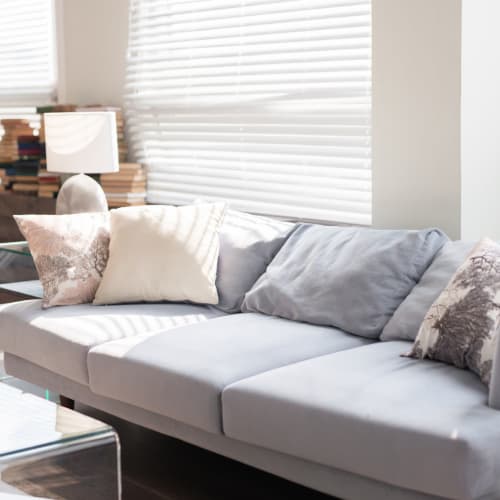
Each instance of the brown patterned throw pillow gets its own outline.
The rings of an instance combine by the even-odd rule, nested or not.
[[[57,305],[66,305],[92,302],[108,260],[109,244],[109,213],[86,213],[67,215],[23,215],[14,217],[29,246],[44,292],[42,307],[45,308]]]
[[[479,242],[456,272],[447,286],[428,311],[422,324],[412,350],[408,356],[422,359],[426,358],[452,364],[460,368],[467,368],[477,374],[485,384],[489,385],[496,343],[498,339],[498,328],[500,321],[500,246],[489,239],[484,239]]]

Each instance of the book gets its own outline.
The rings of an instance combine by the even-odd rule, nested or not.
[[[24,176],[37,176],[38,178],[38,166],[32,165],[24,165],[20,164],[16,161],[13,166],[12,173],[9,175]]]
[[[25,192],[34,191],[38,192],[38,187],[39,187],[38,183],[21,183],[15,182],[17,183],[13,183],[12,188],[13,191],[18,191]]]
[[[59,174],[56,174],[52,172],[48,172],[45,167],[41,167],[39,170],[38,175],[40,185],[41,184],[57,184],[59,185],[61,181],[61,178]]]
[[[39,191],[54,192],[59,191],[60,187],[59,184],[39,184]]]
[[[131,186],[124,184],[120,185],[108,186],[102,186],[102,188],[105,193],[137,193],[146,192],[146,186],[144,183],[143,185]]]
[[[107,193],[141,193],[146,191],[146,185],[147,184],[143,183],[139,185],[133,185],[131,186],[126,184],[120,185],[107,186],[103,186],[103,190]]]
[[[139,170],[143,169],[142,165],[139,163],[133,163],[123,162],[119,164],[119,173],[124,172]]]
[[[68,104],[52,104],[54,105],[38,106],[35,111],[39,114],[41,114],[51,112],[71,112],[76,110],[77,106],[76,105]]]
[[[13,166],[20,169],[29,168],[39,168],[39,160],[37,159],[26,159],[22,160],[18,160],[14,162],[13,161]]]
[[[39,144],[39,140],[38,136],[30,135],[21,135],[17,137],[18,143],[29,144]]]
[[[131,172],[133,173],[101,174],[100,180],[102,184],[109,182],[121,182],[125,181],[132,182],[146,181],[146,175],[142,172],[137,173]]]
[[[59,185],[60,183],[60,178],[57,176],[48,176],[44,177],[38,176],[39,183],[42,185],[47,184],[55,184]]]
[[[23,125],[23,126],[29,122],[25,119],[17,118],[5,118],[0,120],[0,123],[6,127],[8,126],[10,127],[18,125]]]
[[[38,176],[36,175],[22,175],[16,174],[18,175],[13,175],[9,176],[9,177],[12,182],[21,183],[34,183],[36,182],[38,187]]]

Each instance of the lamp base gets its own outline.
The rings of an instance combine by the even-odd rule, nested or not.
[[[64,182],[59,192],[56,203],[56,214],[60,215],[65,214],[69,214],[93,212],[104,212],[108,211],[108,206],[105,194],[101,187],[95,180],[88,176],[83,174],[78,174],[71,177]]]

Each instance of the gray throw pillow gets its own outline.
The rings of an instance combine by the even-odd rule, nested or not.
[[[248,291],[265,270],[288,236],[295,226],[294,224],[264,217],[257,216],[233,210],[228,210],[219,232],[220,246],[216,284],[219,296],[218,308],[229,313],[240,312],[245,293]]]
[[[353,334],[376,339],[393,313],[415,285],[447,238],[441,231],[434,229],[415,231],[332,227],[302,224],[294,231],[263,275],[246,295],[243,307],[243,311],[253,311],[311,323],[335,326]]]
[[[473,248],[473,243],[461,241],[449,241],[444,245],[418,283],[398,308],[383,330],[381,340],[387,341],[396,340],[405,340],[414,341],[424,318],[428,310],[449,282],[451,278]]]

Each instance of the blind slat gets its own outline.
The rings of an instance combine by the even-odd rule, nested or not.
[[[254,200],[243,197],[232,196],[231,190],[226,190],[219,194],[213,192],[210,196],[210,199],[216,201],[229,201],[232,206],[236,206],[241,210],[259,214],[270,214],[286,218],[293,220],[297,219],[306,220],[341,221],[352,224],[366,224],[366,220],[371,217],[371,210],[369,205],[363,210],[352,211],[352,210],[343,211],[335,208],[327,207],[319,208],[301,200],[291,203],[287,203],[281,200],[274,201],[274,199]],[[208,199],[203,193],[188,192],[149,189],[148,194],[148,198],[151,203],[156,203],[179,204],[179,205],[191,203],[195,199],[203,198]]]
[[[312,186],[316,185],[323,186],[327,185],[332,188],[346,190],[346,197],[349,192],[365,192],[370,193],[370,184],[371,176],[369,175],[364,178],[337,178],[332,171],[328,172],[326,176],[319,178],[310,175],[310,170],[305,171],[298,169],[287,168],[281,171],[277,170],[272,173],[265,171],[255,169],[253,164],[250,169],[240,163],[240,168],[245,168],[245,178],[257,181],[264,183],[270,180],[285,184],[304,183]],[[151,179],[168,180],[169,176],[174,174],[193,177],[192,182],[199,183],[201,179],[200,175],[205,168],[212,178],[226,178],[233,179],[240,175],[239,171],[226,164],[219,163],[215,165],[205,161],[197,161],[196,164],[180,161],[174,166],[169,167],[168,175],[160,170],[156,173],[153,166],[150,170],[149,175]]]
[[[299,163],[297,156],[289,155],[284,159],[280,157],[274,158],[269,155],[247,155],[245,160],[239,159],[239,155],[228,152],[221,158],[221,155],[211,156],[209,152],[196,155],[196,160],[194,164],[192,155],[188,156],[182,152],[168,152],[169,168],[168,173],[192,169],[197,171],[206,166],[208,171],[226,169],[236,172],[243,171],[247,172],[250,165],[253,172],[265,175],[282,174],[310,176],[319,182],[323,179],[333,178],[340,183],[345,182],[362,182],[371,180],[371,173],[368,162],[361,160],[349,158],[339,158],[334,162],[328,161],[328,157],[315,157],[314,165]],[[162,173],[162,159],[151,156],[149,171],[154,173],[156,167]]]
[[[328,220],[360,224],[371,224],[371,0],[169,0],[130,0],[131,11],[127,71],[125,88],[129,145],[134,157],[148,167],[148,201],[155,203],[189,203],[197,198],[226,199],[239,209],[294,218]]]
[[[245,176],[245,188],[249,190],[257,190],[262,193],[266,192],[273,193],[277,192],[294,193],[302,195],[312,194],[317,197],[335,198],[337,200],[353,202],[369,202],[372,194],[365,184],[356,189],[348,188],[344,185],[340,186],[333,181],[324,181],[320,184],[311,183],[309,179],[297,176],[277,175],[272,175],[263,179],[257,177],[248,172]],[[168,176],[162,173],[150,174],[151,180],[155,182],[163,182],[172,186],[176,184],[187,184],[195,186],[208,187],[233,186],[236,176],[230,171],[211,171],[210,180],[201,179],[199,173],[185,169],[182,173],[169,172]],[[276,183],[271,187],[270,182]]]

